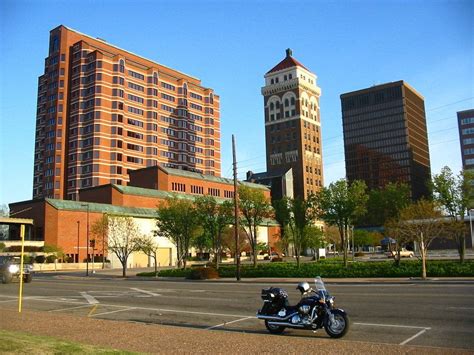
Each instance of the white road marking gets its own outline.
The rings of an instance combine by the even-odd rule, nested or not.
[[[371,326],[392,327],[397,328],[404,328],[421,329],[428,330],[432,328],[428,327],[412,326],[399,325],[383,324],[365,323],[359,323],[355,322],[357,323],[352,323],[356,325]]]
[[[90,295],[86,292],[80,292],[81,295],[87,300],[89,304],[97,304],[100,302],[97,299]]]
[[[407,343],[421,335],[427,331],[426,327],[425,329],[422,330],[413,336],[407,339],[398,345],[403,345],[407,344]]]
[[[66,311],[74,309],[84,308],[86,307],[90,307],[90,304],[85,304],[83,305],[82,305],[74,307],[63,308],[51,310],[48,312],[55,312]]]
[[[130,288],[133,290],[139,292],[144,293],[151,296],[161,296],[161,294],[158,294],[150,291],[144,290],[137,288]]]
[[[454,309],[469,310],[474,310],[474,307],[448,307],[448,309]]]
[[[254,317],[245,317],[243,318],[228,322],[226,322],[213,326],[207,328],[204,330],[209,330],[220,327],[224,326],[228,324],[234,323],[249,319],[256,318]]]
[[[124,309],[121,309],[113,311],[106,312],[94,314],[90,315],[90,317],[94,317],[103,315],[115,313],[122,312],[135,309],[135,307],[128,307]]]

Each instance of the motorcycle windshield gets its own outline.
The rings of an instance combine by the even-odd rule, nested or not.
[[[323,291],[327,292],[326,288],[325,287],[324,283],[319,275],[315,279],[315,286],[317,291]]]

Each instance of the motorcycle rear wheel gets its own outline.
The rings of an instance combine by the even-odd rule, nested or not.
[[[282,334],[285,329],[285,327],[283,326],[273,325],[269,324],[269,321],[267,320],[265,320],[265,325],[268,331],[272,334]]]
[[[330,322],[329,316],[324,326],[326,332],[330,337],[335,338],[341,338],[346,334],[349,329],[349,319],[346,313],[338,309],[330,310],[334,317],[334,322]]]

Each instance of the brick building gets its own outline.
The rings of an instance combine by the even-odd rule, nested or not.
[[[34,219],[35,225],[35,230],[32,237],[36,242],[41,240],[44,244],[60,246],[66,255],[76,262],[85,260],[87,251],[87,226],[89,226],[89,237],[91,237],[90,227],[105,214],[132,217],[143,233],[148,234],[154,230],[158,204],[173,196],[186,199],[192,199],[201,195],[212,195],[219,202],[233,198],[233,180],[209,175],[158,166],[154,166],[130,172],[130,186],[110,184],[81,189],[78,194],[80,201],[65,200],[46,198],[20,202],[10,204],[10,212],[17,217]],[[279,226],[275,221],[265,220],[258,229],[258,240],[269,245],[272,249],[276,248]],[[166,239],[159,237],[158,243],[160,247],[158,258],[161,266],[174,264],[176,257],[176,248]],[[131,266],[147,266],[150,262],[147,257],[140,253],[134,253],[129,261]],[[266,197],[270,199],[270,189],[262,185],[244,182],[239,183],[262,191]],[[89,248],[88,255],[102,256],[104,252],[100,243],[93,250]],[[117,260],[113,267],[119,267]],[[114,258],[105,251],[106,256]]]
[[[410,186],[412,199],[429,196],[429,190],[427,185],[431,172],[424,102],[424,98],[415,90],[404,81],[397,81],[347,93],[341,95],[346,171],[346,175],[349,181],[364,180],[370,189],[383,187],[390,182],[402,182]]]
[[[265,74],[265,85],[261,90],[264,100],[265,124],[266,158],[267,172],[269,176],[282,175],[291,169],[293,176],[293,197],[307,198],[310,194],[319,190],[323,185],[323,165],[319,98],[322,90],[316,84],[317,77],[293,57],[291,49],[287,49],[285,58]]]
[[[129,171],[151,166],[160,165],[219,176],[221,171],[219,98],[212,89],[202,86],[200,80],[112,45],[101,39],[85,35],[61,25],[50,32],[49,53],[45,60],[44,74],[39,77],[36,126],[34,166],[33,198],[77,199],[79,189],[111,183],[116,184],[127,184]]]

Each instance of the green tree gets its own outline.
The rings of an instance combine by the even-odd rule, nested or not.
[[[1,205],[0,206],[0,217],[9,217],[9,209],[8,205],[4,204],[3,204]]]
[[[367,213],[361,217],[358,224],[362,225],[379,226],[383,226],[385,222],[392,218],[396,218],[401,210],[410,204],[411,201],[410,196],[410,188],[407,184],[401,183],[394,183],[390,182],[382,188],[370,190],[368,194],[367,209]]]
[[[288,197],[284,197],[281,199],[272,201],[272,205],[274,210],[274,217],[276,221],[280,224],[279,244],[283,252],[287,255],[289,254],[289,238],[286,233],[288,225],[290,221],[290,207],[289,209],[290,200]]]
[[[466,229],[459,226],[464,225],[463,221],[467,211],[471,207],[471,203],[473,195],[473,189],[471,183],[473,177],[473,173],[469,171],[461,171],[456,177],[448,166],[444,166],[439,174],[434,175],[432,181],[432,187],[434,194],[434,198],[442,207],[444,211],[449,217],[453,225],[451,229],[453,233],[453,238],[457,245],[460,261],[462,264],[464,262],[466,245],[465,244],[465,237]]]
[[[199,217],[193,202],[188,200],[180,199],[175,196],[167,199],[158,207],[156,222],[157,229],[154,234],[160,236],[167,238],[176,246],[177,250],[178,267],[185,269],[190,247],[194,238],[198,235],[200,228],[200,224]]]
[[[308,233],[308,229],[314,222],[317,215],[317,211],[315,207],[315,201],[312,196],[306,200],[299,198],[297,198],[290,200],[289,208],[290,212],[290,217],[288,225],[291,237],[291,241],[294,248],[298,269],[300,266],[300,260],[301,254],[305,245]]]
[[[320,227],[314,225],[310,225],[305,228],[305,233],[304,248],[312,249],[313,256],[313,260],[319,261],[319,248],[325,248],[326,244],[323,231]]]
[[[122,265],[122,276],[126,278],[127,266],[127,262],[130,255],[134,252],[139,251],[139,242],[143,236],[138,226],[131,217],[113,216],[108,216],[108,250],[115,254]]]
[[[269,201],[261,190],[253,189],[244,185],[240,185],[238,194],[239,198],[239,206],[241,214],[241,225],[246,234],[252,252],[254,267],[258,266],[257,265],[257,227],[262,223],[263,219],[271,215],[271,206]]]
[[[366,212],[366,205],[368,198],[366,191],[366,186],[365,182],[357,180],[350,184],[344,179],[340,179],[317,192],[315,201],[317,205],[319,218],[330,225],[337,226],[339,232],[341,243],[343,250],[343,255],[344,265],[347,266],[348,234],[348,230],[351,225]]]
[[[200,197],[196,198],[195,202],[199,220],[203,228],[204,232],[201,237],[198,237],[202,246],[211,247],[215,258],[216,268],[218,270],[222,248],[222,233],[224,228],[233,222],[233,205],[231,201],[225,201],[219,205],[214,197],[207,195]],[[210,245],[206,240],[206,239],[210,239]]]
[[[91,226],[91,232],[94,237],[95,243],[95,247],[100,246],[102,250],[102,269],[106,268],[105,267],[105,256],[107,248],[107,238],[109,226],[108,215],[104,213],[101,218],[95,221]]]
[[[62,248],[54,245],[51,245],[45,244],[43,248],[43,252],[49,256],[54,260],[59,259],[63,259],[65,255],[65,254]]]

